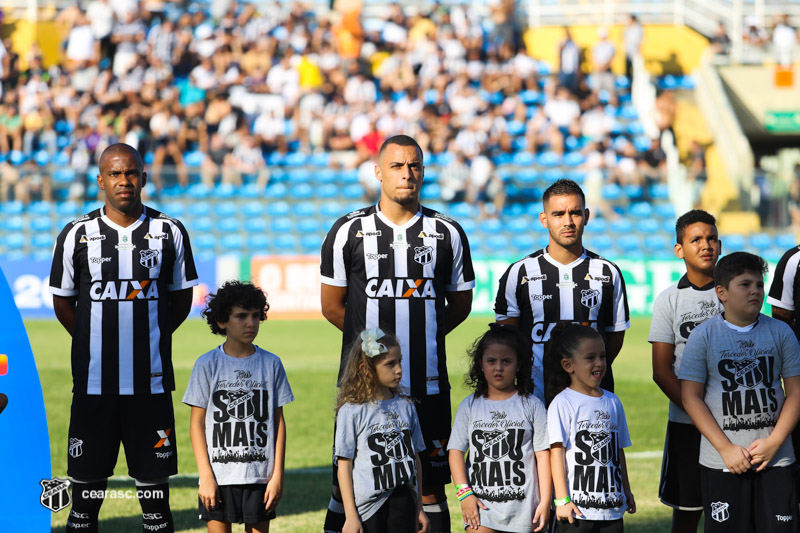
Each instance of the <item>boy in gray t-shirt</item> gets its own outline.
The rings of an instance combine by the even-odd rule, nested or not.
[[[283,406],[294,400],[281,360],[277,356],[258,347],[253,342],[269,307],[263,292],[252,284],[232,281],[224,284],[209,300],[203,314],[213,332],[227,337],[223,344],[201,356],[195,364],[182,402],[191,405],[190,434],[200,480],[198,493],[200,518],[208,523],[209,531],[230,530],[230,523],[245,523],[247,530],[255,533],[268,531],[282,493],[286,434]]]
[[[684,260],[686,273],[680,280],[660,293],[655,301],[648,340],[652,346],[653,379],[669,400],[669,414],[658,494],[662,503],[673,508],[671,532],[676,533],[696,533],[703,507],[700,489],[699,455],[701,435],[682,406],[680,384],[677,377],[684,349],[690,334],[697,326],[721,312],[722,307],[714,289],[714,268],[718,259],[721,247],[714,216],[702,210],[691,210],[676,220],[676,243],[674,247],[677,257]]]
[[[789,435],[800,417],[800,346],[787,325],[759,313],[765,297],[763,275],[768,267],[760,257],[744,252],[736,252],[721,259],[715,270],[716,291],[725,311],[697,327],[686,344],[679,373],[684,408],[703,436],[700,449],[701,483],[706,532],[760,532],[794,531],[799,518],[793,472],[789,467],[795,460]],[[781,377],[786,391],[781,388]]]

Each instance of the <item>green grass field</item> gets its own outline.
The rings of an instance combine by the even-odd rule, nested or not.
[[[285,491],[272,532],[320,532],[330,492],[330,462],[333,422],[333,407],[340,338],[339,332],[325,321],[268,321],[262,327],[257,343],[281,356],[296,399],[284,409],[288,432]],[[649,319],[633,319],[623,350],[614,366],[617,391],[625,407],[633,445],[629,451],[628,467],[638,512],[625,518],[628,532],[667,532],[672,512],[657,500],[657,490],[668,403],[651,379],[650,350],[647,338]],[[180,402],[195,359],[223,340],[211,334],[204,323],[197,319],[186,322],[174,336],[174,360],[177,388],[174,398],[180,476],[171,482],[171,501],[177,532],[204,532],[204,524],[197,519],[196,468],[188,435],[189,408]],[[33,348],[42,384],[48,417],[53,476],[66,477],[66,454],[71,386],[68,337],[57,321],[27,321],[26,325]],[[465,348],[486,329],[489,316],[469,319],[448,337],[449,367],[454,410],[468,392],[462,383],[466,365]],[[107,499],[102,509],[100,531],[126,533],[141,532],[139,503],[134,499]],[[453,495],[449,495],[453,532],[461,531],[460,509]],[[68,509],[53,515],[53,531],[62,531],[67,519]],[[131,479],[111,479],[108,488],[134,488]],[[123,451],[114,476],[127,476]],[[241,525],[233,531],[244,531]]]

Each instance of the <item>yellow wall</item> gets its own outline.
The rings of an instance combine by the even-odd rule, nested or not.
[[[690,73],[698,66],[701,54],[708,45],[708,39],[686,26],[662,25],[645,25],[642,52],[648,69],[653,75],[685,73]],[[554,70],[558,68],[558,47],[564,36],[563,27],[548,26],[528,29],[524,37],[528,51],[534,57],[549,63]],[[591,49],[598,40],[598,26],[583,26],[570,26],[573,39],[581,49],[586,49],[586,57],[591,65]],[[617,45],[617,52],[613,65],[614,72],[624,74],[625,60],[623,40],[624,25],[615,25],[608,27],[610,39]]]
[[[32,44],[36,42],[43,53],[45,68],[58,63],[60,59],[60,52],[59,48],[65,32],[55,20],[44,20],[30,23],[27,19],[5,20],[0,34],[11,37],[14,51],[20,56],[20,67],[25,70],[28,66],[27,61],[29,52]]]

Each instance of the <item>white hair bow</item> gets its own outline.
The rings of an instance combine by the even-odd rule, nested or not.
[[[360,336],[362,340],[361,348],[368,357],[374,357],[386,352],[387,354],[388,350],[384,344],[378,342],[378,340],[386,335],[380,328],[374,328],[363,331]]]

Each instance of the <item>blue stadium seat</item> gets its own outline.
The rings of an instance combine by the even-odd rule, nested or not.
[[[582,185],[586,178],[586,172],[582,170],[572,170],[568,172],[567,177]]]
[[[590,216],[588,223],[591,227],[590,233],[595,234],[605,233],[607,230],[608,224],[605,218]]]
[[[269,222],[270,228],[272,233],[276,234],[283,234],[292,232],[294,229],[294,221],[287,217],[278,217],[280,218],[275,218]]]
[[[323,240],[323,236],[318,234],[309,234],[301,237],[300,241],[300,245],[304,253],[314,253],[319,254]]]
[[[624,105],[619,108],[618,115],[621,119],[622,118],[630,120],[634,120],[638,119],[638,113],[636,109],[633,105]]]
[[[271,167],[273,166],[284,165],[286,161],[286,156],[280,152],[274,151],[267,156],[267,165]]]
[[[426,180],[423,185],[420,195],[422,200],[436,200],[442,198],[442,190],[439,184],[435,183],[431,183]]]
[[[466,218],[459,221],[459,223],[464,231],[469,235],[473,233],[477,228],[477,223],[471,218]]]
[[[7,217],[3,217],[0,221],[0,228],[5,232],[20,232],[24,230],[26,221],[23,217],[18,215]]]
[[[316,152],[310,156],[307,160],[308,164],[315,166],[315,167],[324,169],[326,167],[330,164],[330,155],[326,152]]]
[[[51,247],[49,248],[34,249],[32,254],[29,254],[29,258],[35,262],[48,263],[52,262],[52,241],[51,243]]]
[[[283,201],[269,202],[266,207],[266,213],[271,217],[284,217],[290,213],[290,206],[287,202]]]
[[[316,208],[315,204],[309,201],[301,201],[294,204],[292,208],[292,212],[295,217],[311,217],[315,216],[316,212]]]
[[[535,104],[539,104],[543,102],[543,98],[541,93],[535,90],[528,89],[519,94],[520,99],[526,106],[530,106]]]
[[[669,188],[666,184],[662,184],[654,184],[650,186],[650,195],[653,200],[668,200],[669,196]]]
[[[70,216],[74,217],[78,215],[80,209],[77,203],[70,201],[64,202],[58,204],[56,208],[56,213],[60,216]]]
[[[219,218],[227,218],[235,216],[239,210],[237,206],[234,202],[226,201],[224,202],[218,202],[214,204],[213,211],[214,215]]]
[[[197,218],[189,219],[188,222],[191,228],[192,233],[203,233],[203,234],[211,232],[214,228],[214,224],[210,218],[206,217],[199,217]]]
[[[255,201],[251,201],[245,203],[241,205],[240,213],[248,219],[254,217],[259,217],[263,215],[265,211],[265,208],[262,202]]]
[[[241,251],[244,247],[245,242],[243,237],[239,234],[233,233],[225,233],[219,237],[219,243],[223,251],[228,252],[234,252]]]
[[[53,183],[57,185],[62,185],[71,184],[75,179],[77,173],[73,168],[69,167],[61,167],[56,169],[52,174]]]
[[[630,86],[630,81],[627,76],[622,75],[618,75],[615,81],[615,85],[617,89],[628,89]]]
[[[602,195],[604,199],[609,200],[618,200],[622,194],[622,190],[620,186],[614,183],[609,184],[604,184],[602,188]]]
[[[200,151],[189,151],[183,154],[184,162],[185,165],[190,168],[197,168],[201,166],[205,158],[205,154]]]
[[[306,183],[310,182],[312,177],[312,173],[306,168],[292,168],[288,173],[288,181],[293,184]]]
[[[634,136],[638,136],[644,134],[644,127],[642,123],[636,120],[627,124],[626,130],[629,135]]]
[[[185,210],[185,205],[181,202],[175,201],[164,204],[163,209],[166,214],[172,217],[179,218],[183,217]]]
[[[790,233],[783,233],[776,236],[775,241],[776,246],[784,250],[784,252],[791,248],[798,246],[798,241],[794,234]]]
[[[265,196],[270,199],[284,199],[287,195],[288,189],[284,184],[280,183],[270,183],[266,188],[265,192]]]
[[[620,236],[631,233],[634,229],[633,223],[627,218],[623,217],[619,217],[609,223],[609,227],[612,232]]]
[[[624,252],[627,254],[637,250],[641,250],[643,243],[638,235],[630,233],[617,234],[616,242],[617,246]]]
[[[213,190],[213,197],[217,199],[224,199],[231,198],[235,195],[237,188],[233,184],[227,183],[220,183],[215,186]]]
[[[11,250],[21,250],[25,247],[26,239],[24,235],[20,232],[5,234],[3,238],[6,249]]]
[[[30,243],[33,248],[52,250],[55,240],[53,236],[48,233],[39,233],[34,235],[31,239]]]
[[[360,184],[356,183],[355,184],[351,184],[344,187],[341,192],[342,197],[349,200],[353,200],[364,197],[364,189]]]
[[[670,250],[670,241],[665,235],[658,233],[646,235],[644,239],[644,243],[648,251],[651,253],[656,250]]]
[[[640,233],[647,234],[653,234],[659,232],[659,222],[655,219],[651,217],[641,219],[636,222],[636,228]]]
[[[536,157],[532,153],[524,151],[526,152],[518,152],[514,153],[512,160],[513,164],[521,166],[525,166],[532,165],[536,162]]]
[[[4,203],[0,203],[0,214],[7,215],[18,215],[24,213],[24,204],[19,201],[8,201]]]
[[[326,228],[323,228],[319,220],[312,218],[305,218],[298,221],[297,224],[297,231],[302,234],[323,234]]]
[[[761,254],[768,249],[773,246],[773,242],[771,237],[767,234],[763,233],[755,233],[750,236],[749,241],[749,245],[750,249],[755,250],[757,254]]]
[[[336,172],[332,169],[328,168],[323,168],[315,171],[313,177],[315,182],[322,184],[331,184],[336,182],[337,176]]]
[[[585,162],[585,157],[578,151],[574,151],[566,154],[563,159],[563,164],[568,167],[575,167],[580,165]]]
[[[535,237],[529,233],[512,236],[511,242],[517,250],[517,256],[523,256],[529,254],[536,248],[537,242]]]
[[[208,217],[211,213],[211,205],[209,202],[202,201],[198,202],[191,202],[186,212],[193,217]]]
[[[524,234],[530,231],[530,226],[527,220],[521,217],[517,217],[508,220],[505,225],[505,230],[515,235]]]
[[[262,196],[263,192],[263,188],[254,183],[247,183],[237,188],[235,192],[238,197],[246,199],[258,198]]]
[[[544,151],[537,156],[536,160],[538,165],[545,167],[553,167],[560,164],[562,159],[560,155],[552,151]]]
[[[614,244],[612,237],[606,233],[598,232],[596,228],[592,228],[591,232],[586,234],[585,238],[587,242],[586,247],[599,254],[605,256],[606,251]]]
[[[451,204],[449,211],[450,215],[457,220],[464,218],[472,218],[477,216],[477,209],[474,205],[463,202],[459,202],[457,203]]]
[[[53,221],[48,217],[42,216],[37,217],[31,217],[29,226],[32,231],[38,233],[48,233],[53,230]]]
[[[653,213],[652,205],[648,202],[636,202],[630,205],[629,214],[639,219],[647,219],[651,217]]]
[[[238,233],[241,229],[241,224],[239,220],[235,218],[230,217],[228,218],[223,218],[216,222],[216,227],[219,233],[223,234]]]
[[[291,152],[286,156],[285,163],[286,165],[295,167],[305,165],[308,159],[307,155],[302,152]]]
[[[735,251],[741,251],[745,249],[745,243],[746,241],[744,236],[740,234],[729,234],[720,236],[723,246],[727,253]]]
[[[194,254],[194,258],[196,263],[208,263],[215,262],[217,258],[217,255],[213,249],[204,249],[200,250],[196,250]]]
[[[189,186],[186,192],[187,198],[196,199],[202,199],[207,198],[212,194],[212,189],[201,183],[197,183]]]
[[[265,234],[260,233],[258,234],[254,234],[247,237],[246,243],[249,253],[253,255],[257,255],[267,253],[270,245],[270,240]]]
[[[339,172],[339,183],[344,184],[358,184],[358,169],[350,169],[348,170],[343,170]]]
[[[328,217],[335,217],[337,218],[345,214],[344,207],[337,202],[324,202],[320,207],[319,212],[321,216]]]
[[[259,216],[252,216],[254,217],[249,217],[245,220],[244,225],[245,230],[251,233],[262,233],[266,231],[268,226],[266,220]]]
[[[59,151],[53,159],[53,164],[59,166],[64,166],[69,165],[70,161],[70,156],[67,152],[63,151]]]
[[[283,182],[288,180],[289,175],[287,171],[281,168],[277,167],[273,167],[269,169],[270,175],[270,183],[278,183]]]
[[[662,219],[666,219],[674,222],[676,215],[674,207],[671,203],[659,203],[655,205],[655,212],[658,217]]]
[[[27,212],[32,215],[43,216],[49,216],[53,211],[53,206],[50,202],[40,201],[30,203],[27,209]]]
[[[515,136],[524,135],[526,127],[524,123],[517,120],[513,120],[507,123],[507,131],[510,135]]]
[[[337,197],[339,192],[339,188],[336,184],[330,183],[325,184],[321,185],[316,188],[316,195],[319,199],[328,200],[333,199]]]
[[[296,252],[299,247],[299,241],[296,236],[289,234],[281,234],[276,236],[273,242],[274,247],[281,253],[291,253]]]

